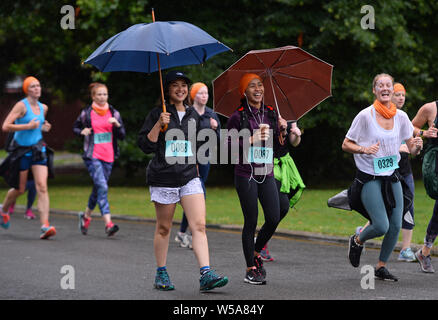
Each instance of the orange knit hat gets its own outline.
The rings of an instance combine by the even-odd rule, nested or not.
[[[242,99],[247,88],[249,83],[254,79],[258,79],[261,81],[263,80],[257,74],[251,73],[245,73],[240,80],[239,87],[239,92]]]
[[[23,85],[22,87],[25,94],[27,94],[28,88],[28,87],[32,82],[37,81],[39,82],[39,80],[32,76],[30,76],[24,79],[26,80],[23,81]]]
[[[394,93],[397,92],[402,92],[406,93],[406,91],[404,87],[401,83],[395,83],[394,86]]]
[[[204,83],[200,82],[197,82],[193,84],[190,89],[190,97],[192,101],[193,101],[198,91],[203,87],[207,87]]]

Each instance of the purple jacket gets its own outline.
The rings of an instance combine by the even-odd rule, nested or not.
[[[227,123],[227,130],[235,129],[241,131],[241,111],[238,110],[243,107],[246,113],[248,122],[248,128],[253,136],[253,130],[258,129],[260,123],[268,124],[273,131],[273,146],[274,151],[280,146],[278,138],[279,134],[278,124],[278,117],[275,112],[276,123],[272,123],[272,119],[270,119],[269,114],[271,107],[263,105],[259,110],[248,105],[245,101],[230,117]],[[243,157],[248,157],[248,150],[243,150],[243,143],[242,139],[239,139],[239,159],[238,164],[235,165],[234,171],[235,175],[248,178],[252,176],[263,176],[264,174],[258,175],[254,172],[255,168],[263,168],[258,171],[260,172],[267,172],[264,170],[265,164],[251,163],[244,164]],[[266,176],[273,176],[273,162],[271,166],[267,166],[268,170]],[[230,137],[227,142],[229,151],[230,153],[232,143],[237,143],[237,141],[232,142]]]

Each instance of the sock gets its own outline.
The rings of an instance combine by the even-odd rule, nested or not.
[[[166,271],[166,266],[162,266],[164,267],[159,267],[157,268],[157,272],[164,271]]]
[[[205,266],[201,268],[200,269],[200,274],[203,275],[207,272],[210,271],[210,266]]]

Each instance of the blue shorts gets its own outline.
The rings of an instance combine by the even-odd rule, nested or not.
[[[24,171],[28,170],[34,165],[47,165],[47,159],[46,159],[39,161],[32,161],[32,153],[30,152],[28,153],[26,153],[20,160],[20,171]]]

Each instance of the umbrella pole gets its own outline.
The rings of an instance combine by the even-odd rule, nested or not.
[[[278,105],[275,92],[274,89],[272,81],[272,76],[269,76],[270,81],[273,94],[275,103],[276,104],[276,108],[278,113],[278,117],[282,117],[281,116]],[[279,136],[279,141],[281,145],[284,145],[284,137],[281,136],[281,133]]]
[[[162,74],[160,64],[159,53],[157,53],[157,61],[159,74],[160,82],[161,94],[162,106],[163,112],[166,112],[166,108],[164,98],[164,91],[163,87]],[[155,21],[154,9],[152,7],[152,19],[154,23]],[[161,128],[161,132],[165,132],[167,129],[167,125],[165,125]]]

